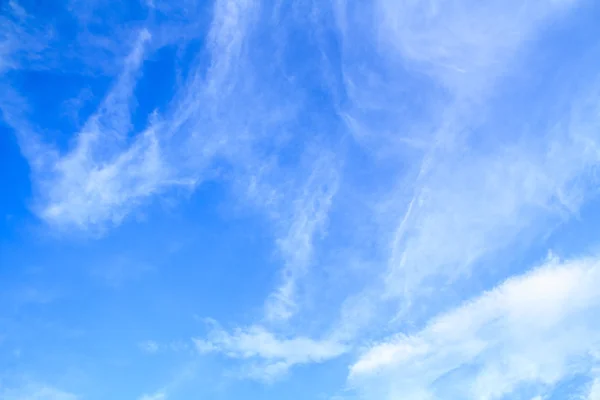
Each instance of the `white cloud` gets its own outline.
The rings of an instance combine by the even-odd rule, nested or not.
[[[600,325],[595,316],[600,310],[600,294],[596,289],[600,283],[600,259],[588,258],[561,263],[553,260],[525,275],[513,278],[467,303],[434,319],[424,329],[412,334],[399,334],[368,349],[350,369],[350,380],[366,398],[395,399],[399,396],[406,400],[446,398],[498,399],[519,389],[520,385],[537,384],[548,390],[561,379],[579,373],[589,373],[594,362],[593,355],[600,339]]]
[[[53,176],[40,184],[48,198],[40,210],[40,215],[49,222],[60,226],[72,226],[83,229],[100,225],[108,221],[115,225],[119,224],[132,209],[151,195],[158,193],[165,184],[187,184],[188,182],[169,179],[168,171],[162,160],[159,143],[152,129],[138,136],[133,146],[123,153],[119,154],[106,163],[94,160],[88,145],[88,138],[82,138],[75,150],[57,161],[52,170]]]
[[[516,0],[504,1],[495,0],[483,3],[472,1],[440,0],[424,1],[400,0],[379,0],[364,6],[350,5],[342,0],[337,2],[339,21],[345,36],[352,35],[356,22],[353,18],[359,18],[359,26],[371,34],[375,46],[385,59],[397,61],[398,55],[415,70],[430,75],[461,95],[478,95],[480,90],[504,72],[508,64],[523,45],[534,38],[539,28],[576,3],[571,1],[536,0],[525,4]],[[364,22],[367,17],[371,17],[371,22]]]
[[[388,193],[377,197],[366,196],[367,202],[380,204],[373,218],[380,221],[380,246],[389,251],[383,299],[399,297],[404,313],[429,293],[431,285],[446,285],[472,272],[477,263],[519,240],[546,234],[562,220],[577,214],[579,209],[594,193],[587,178],[595,179],[593,172],[600,161],[599,142],[595,130],[600,126],[596,107],[590,106],[597,98],[595,80],[590,83],[588,92],[574,93],[572,86],[567,93],[558,86],[552,97],[561,108],[546,107],[552,100],[532,109],[526,118],[513,108],[510,118],[515,121],[527,120],[525,125],[510,129],[505,127],[506,115],[495,115],[486,100],[497,82],[516,83],[510,80],[511,73],[521,73],[523,55],[551,21],[564,17],[576,2],[536,1],[527,3],[498,1],[480,3],[440,0],[422,2],[381,0],[365,6],[338,0],[336,11],[343,41],[343,72],[350,103],[341,113],[357,140],[375,153],[380,161],[398,160],[394,182],[386,181]],[[550,116],[543,114],[546,109],[558,110]]]
[[[209,72],[210,77],[208,81],[208,85],[207,90],[210,95],[219,96],[226,95],[232,88],[232,69],[236,68],[236,60],[240,57],[243,50],[244,36],[247,32],[247,26],[249,25],[254,14],[254,10],[257,6],[257,2],[253,0],[219,0],[215,2],[214,11],[214,19],[208,37],[213,55],[212,63]]]
[[[65,154],[61,154],[39,143],[34,135],[22,135],[24,150],[30,159],[34,172],[33,177],[37,184],[41,196],[38,200],[37,210],[40,216],[50,223],[60,228],[73,227],[82,229],[102,227],[104,223],[117,224],[137,205],[153,194],[159,193],[164,186],[187,183],[174,180],[163,160],[160,141],[153,126],[136,136],[130,146],[125,148],[123,144],[131,128],[131,111],[129,106],[139,70],[144,60],[144,52],[151,35],[145,30],[141,30],[131,52],[124,61],[123,71],[95,113],[88,120],[76,137],[72,149]]]
[[[254,72],[246,54],[247,44],[259,3],[252,0],[218,0],[213,5],[213,18],[206,40],[210,61],[207,67],[202,53],[191,65],[189,78],[181,84],[163,115],[154,114],[148,127],[141,132],[132,132],[131,115],[134,89],[146,58],[155,49],[168,41],[161,30],[155,39],[151,28],[142,30],[123,62],[123,70],[102,103],[77,135],[70,150],[62,153],[41,143],[22,118],[13,118],[13,125],[23,133],[22,147],[33,168],[33,179],[37,189],[36,210],[37,214],[58,229],[103,232],[105,228],[118,225],[140,206],[176,187],[192,188],[201,183],[216,165],[225,165],[235,171],[234,183],[244,182],[247,200],[258,204],[272,215],[278,239],[277,247],[285,264],[279,285],[267,301],[265,313],[270,320],[287,319],[297,311],[297,282],[305,275],[312,258],[313,236],[323,232],[332,198],[337,188],[337,172],[324,157],[316,154],[314,162],[307,162],[312,171],[306,179],[296,170],[283,171],[276,164],[265,173],[265,159],[260,151],[255,152],[258,143],[279,141],[271,132],[281,129],[279,122],[289,116],[284,102],[279,102],[276,108],[262,100],[267,88],[262,82],[254,81]],[[154,6],[171,14],[193,14],[198,11],[182,10],[163,2],[154,2]],[[270,198],[262,191],[265,187],[274,195]],[[81,6],[87,9],[76,11],[85,14],[91,7]],[[251,190],[252,181],[261,189]],[[285,181],[296,181],[296,186]]]
[[[168,42],[161,31],[155,47],[149,29],[141,29],[129,52],[122,61],[122,71],[100,105],[73,140],[70,149],[64,153],[44,143],[26,117],[27,101],[15,92],[3,97],[2,108],[5,119],[19,134],[22,149],[33,168],[33,178],[38,196],[35,209],[39,216],[57,228],[98,231],[121,223],[134,209],[147,202],[154,196],[174,187],[193,187],[218,155],[231,151],[229,135],[222,135],[222,129],[212,134],[198,135],[199,131],[214,129],[211,112],[205,108],[207,103],[219,107],[234,83],[234,67],[238,66],[245,32],[254,2],[221,0],[215,3],[215,14],[208,40],[212,62],[207,74],[198,61],[192,67],[193,73],[177,93],[164,115],[153,114],[146,129],[141,132],[132,132],[132,107],[134,90],[147,53]],[[7,56],[13,56],[18,51],[2,43],[2,53],[6,49]],[[18,43],[11,32],[5,44]],[[10,29],[30,29],[11,22]]]
[[[270,90],[269,84],[255,77],[256,66],[247,53],[260,3],[252,0],[221,0],[214,3],[213,20],[208,36],[211,61],[208,71],[199,70],[184,88],[176,100],[173,115],[167,117],[169,134],[174,137],[183,136],[183,159],[187,159],[189,149],[194,150],[182,167],[191,171],[196,178],[205,170],[212,160],[225,161],[234,170],[233,185],[245,202],[259,207],[270,217],[276,232],[276,247],[284,263],[279,285],[268,298],[265,305],[265,318],[270,321],[288,320],[298,311],[298,282],[304,278],[312,260],[315,236],[324,232],[330,207],[339,183],[336,161],[328,151],[321,149],[317,151],[307,145],[298,168],[288,168],[278,165],[262,147],[277,148],[285,141],[280,133],[297,116],[292,94],[286,93],[285,100],[277,93],[278,104],[273,104],[263,99]],[[174,145],[181,145],[177,138]]]
[[[387,280],[389,294],[405,296],[408,301],[418,290],[419,285],[427,279],[443,276],[448,280],[470,271],[473,265],[485,255],[494,254],[521,237],[546,233],[560,220],[577,214],[579,209],[593,193],[594,171],[600,162],[600,143],[594,132],[600,125],[596,108],[587,106],[597,96],[592,91],[573,101],[572,106],[552,125],[541,124],[539,137],[499,146],[489,152],[466,151],[448,154],[437,160],[415,186],[415,194],[395,233],[392,243]]]
[[[287,372],[289,368],[295,365],[314,363],[321,363],[339,356],[347,351],[347,347],[343,344],[328,339],[316,340],[306,337],[279,338],[261,326],[253,326],[246,328],[238,328],[232,333],[226,332],[219,328],[212,330],[206,338],[194,339],[197,350],[203,354],[215,352],[220,353],[229,358],[246,360],[249,364],[244,374],[250,378],[266,381],[270,381]]]
[[[273,222],[277,251],[284,263],[277,286],[265,302],[265,318],[271,322],[290,319],[301,307],[300,281],[305,278],[313,261],[316,236],[325,234],[328,213],[339,184],[339,174],[335,160],[325,149],[310,148],[310,143],[302,145],[300,166],[280,166],[263,147],[277,149],[284,140],[278,136],[298,116],[294,98],[290,93],[271,95],[269,85],[255,73],[256,62],[246,53],[260,2],[250,0],[217,0],[213,7],[213,18],[206,38],[206,47],[191,64],[188,78],[178,86],[164,113],[152,115],[147,127],[140,132],[133,131],[131,117],[135,86],[144,66],[144,59],[168,40],[150,28],[141,31],[122,63],[123,69],[105,98],[74,139],[70,149],[63,153],[42,143],[22,115],[15,114],[12,125],[22,133],[22,149],[32,166],[37,196],[36,213],[57,229],[96,232],[118,225],[139,207],[153,198],[177,187],[195,188],[218,167],[233,172],[233,186],[242,192],[244,200],[263,209]],[[273,357],[258,368],[276,376],[294,364],[309,362],[291,356]],[[118,267],[100,271],[109,282],[117,285],[125,278]],[[165,2],[155,1],[154,8],[172,12],[173,7]]]
[[[297,312],[297,282],[304,277],[312,260],[315,236],[324,231],[333,198],[338,188],[339,180],[337,168],[330,159],[324,158],[316,161],[306,183],[301,189],[299,194],[293,198],[291,216],[285,220],[284,234],[277,239],[277,246],[285,264],[281,274],[283,282],[269,297],[266,304],[266,318],[270,321],[287,320]]]
[[[582,396],[583,399],[588,400],[600,400],[600,378],[594,378],[591,383],[587,395],[588,396]]]
[[[18,68],[23,64],[34,61],[37,55],[45,49],[48,39],[43,36],[46,27],[36,24],[30,17],[22,6],[17,1],[8,1],[0,5],[0,9],[2,12],[0,16],[0,76],[7,71]]]

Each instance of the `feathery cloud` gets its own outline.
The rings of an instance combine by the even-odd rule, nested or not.
[[[251,378],[264,381],[270,381],[284,374],[293,366],[311,363],[320,363],[338,357],[347,351],[347,347],[343,344],[330,340],[316,340],[306,337],[279,338],[261,326],[251,326],[247,328],[237,328],[233,333],[229,333],[218,327],[211,331],[206,338],[193,339],[197,349],[202,354],[215,352],[224,354],[227,358],[246,360],[250,365],[244,374]]]
[[[600,262],[595,257],[564,262],[553,260],[525,275],[511,278],[496,288],[430,321],[425,328],[412,334],[400,334],[368,349],[350,369],[350,380],[370,398],[393,399],[399,396],[408,399],[421,399],[451,397],[479,399],[497,399],[509,394],[524,384],[541,384],[541,392],[551,391],[554,384],[566,377],[580,373],[589,373],[593,365],[598,362],[593,356],[597,349],[599,325],[593,317],[600,306],[600,297],[595,289],[600,282]]]

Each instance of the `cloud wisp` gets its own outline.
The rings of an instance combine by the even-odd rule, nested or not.
[[[528,107],[525,115],[515,108],[510,118],[516,122],[508,129],[503,122],[507,116],[492,107],[491,95],[497,95],[500,83],[511,84],[525,74],[523,63],[541,35],[553,22],[570,14],[576,2],[538,1],[524,5],[495,2],[478,5],[455,1],[405,2],[380,1],[372,5],[351,5],[341,1],[337,3],[337,19],[343,44],[343,76],[350,102],[340,112],[358,142],[382,162],[391,163],[388,158],[401,159],[392,170],[399,176],[385,195],[367,201],[381,204],[374,216],[381,221],[381,246],[388,249],[389,255],[385,271],[385,298],[400,297],[404,311],[428,291],[429,285],[445,285],[462,276],[469,276],[478,262],[495,254],[521,238],[547,234],[559,221],[573,215],[595,193],[588,181],[598,164],[598,138],[593,132],[598,123],[596,110],[588,104],[596,96],[594,79],[590,88],[575,93],[558,87],[551,95],[562,107],[558,113],[540,118],[548,104]]]
[[[556,383],[571,376],[589,373],[597,363],[598,325],[594,316],[600,306],[600,297],[595,289],[600,279],[600,262],[595,258],[563,262],[553,260],[525,275],[513,278],[459,307],[433,319],[421,330],[412,334],[399,334],[368,349],[350,369],[350,379],[358,387],[365,390],[368,398],[394,399],[400,397],[408,399],[438,398],[447,396],[474,399],[499,399],[528,384],[539,385],[540,395],[548,394]]]
[[[321,363],[336,358],[348,351],[347,345],[328,339],[316,340],[305,337],[278,337],[261,326],[252,326],[244,329],[239,328],[229,333],[218,327],[214,328],[206,338],[193,339],[197,349],[202,355],[215,352],[222,353],[229,358],[244,360],[248,362],[242,373],[246,377],[268,382],[280,377],[292,367],[296,365],[315,363]]]

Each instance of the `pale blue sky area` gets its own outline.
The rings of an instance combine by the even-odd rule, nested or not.
[[[0,400],[192,400],[196,399],[333,400],[600,400],[600,3],[592,0],[297,0],[66,1],[0,0]]]

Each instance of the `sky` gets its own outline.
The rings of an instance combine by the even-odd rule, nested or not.
[[[592,0],[179,0],[56,0],[0,0],[0,400],[193,400],[197,399],[324,400],[600,400],[600,47],[600,2]]]

